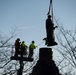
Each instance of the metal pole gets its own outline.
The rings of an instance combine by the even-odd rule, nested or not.
[[[20,63],[20,68],[18,70],[17,75],[23,75],[23,70],[24,66],[23,61],[18,62]]]
[[[23,54],[21,52],[21,60],[19,61],[20,67],[17,73],[17,75],[23,75],[23,70],[24,66],[23,61]]]

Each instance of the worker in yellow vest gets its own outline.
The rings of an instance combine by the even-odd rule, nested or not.
[[[25,43],[25,41],[22,41],[21,46],[21,51],[22,55],[26,55],[27,53],[27,49],[28,47]]]
[[[36,49],[37,46],[35,46],[35,42],[33,40],[29,46],[29,56],[27,57],[32,58],[33,54],[33,50]]]

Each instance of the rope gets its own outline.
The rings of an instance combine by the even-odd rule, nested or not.
[[[37,47],[41,45],[44,41],[43,41],[37,45]]]

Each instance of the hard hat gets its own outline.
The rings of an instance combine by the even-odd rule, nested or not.
[[[17,40],[20,40],[20,38],[17,38]]]
[[[32,43],[35,43],[35,41],[32,41]]]
[[[22,41],[22,43],[25,43],[25,41]]]

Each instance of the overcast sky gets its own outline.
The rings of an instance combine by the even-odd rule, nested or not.
[[[15,37],[12,41],[14,42],[17,37],[18,37],[22,40],[20,41],[25,41],[28,46],[32,40],[35,40],[37,46],[38,45],[42,42],[42,40],[45,36],[46,38],[45,22],[45,21],[47,18],[47,14],[49,6],[49,4],[50,0],[0,0],[0,30],[2,33],[3,34],[9,36],[10,36],[10,31],[12,30],[12,26],[14,29],[15,27],[16,26],[18,30],[17,32],[19,35]],[[54,17],[57,19],[59,19],[59,23],[62,23],[64,27],[68,29],[72,29],[73,30],[76,26],[76,0],[53,0],[53,7]],[[41,45],[44,46],[44,43]],[[57,33],[57,28],[56,31]]]

